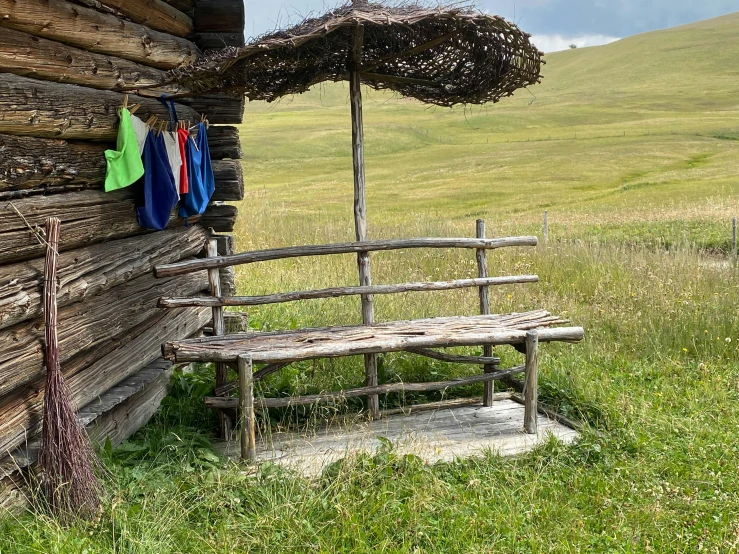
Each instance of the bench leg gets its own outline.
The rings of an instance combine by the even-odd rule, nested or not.
[[[538,428],[537,414],[538,409],[538,332],[534,329],[527,332],[525,345],[526,345],[525,379],[524,386],[524,405],[525,409],[524,420],[524,429],[527,434],[537,434]]]
[[[253,367],[251,355],[238,356],[239,389],[240,393],[239,404],[239,417],[241,420],[241,457],[243,461],[253,462],[256,458],[255,427],[254,393],[253,388]]]

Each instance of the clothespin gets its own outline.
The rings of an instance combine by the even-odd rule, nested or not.
[[[140,104],[134,104],[129,110],[130,114],[133,114],[141,107]]]
[[[153,127],[155,124],[157,120],[157,117],[153,115],[151,115],[146,122],[146,125],[150,127]]]
[[[128,98],[129,100],[128,94],[125,94],[124,96],[123,107],[124,109],[128,108]]]

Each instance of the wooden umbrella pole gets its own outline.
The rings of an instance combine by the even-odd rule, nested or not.
[[[363,140],[363,115],[361,85],[360,75],[358,70],[361,64],[364,35],[364,27],[360,25],[356,29],[352,58],[349,62],[350,70],[350,96],[352,123],[352,144],[354,179],[354,212],[356,241],[366,241],[368,237],[367,230],[365,184],[365,174]],[[369,252],[358,252],[358,265],[360,286],[371,286],[371,276]],[[377,354],[366,354],[365,359],[365,377],[366,386],[371,387],[378,385],[377,367]],[[369,325],[374,324],[374,303],[372,295],[361,295],[363,323]],[[373,419],[378,419],[380,415],[379,406],[379,397],[375,395],[368,395],[368,411]],[[355,0],[355,6],[359,3]]]

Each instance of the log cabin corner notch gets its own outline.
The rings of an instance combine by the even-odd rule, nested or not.
[[[208,210],[188,227],[173,215],[167,230],[149,233],[138,226],[130,192],[103,193],[106,168],[104,151],[114,145],[117,129],[116,111],[127,88],[158,83],[166,70],[195,59],[205,50],[224,45],[243,46],[244,5],[240,0],[102,0],[93,3],[75,0],[0,0],[0,235],[0,415],[0,507],[18,499],[17,487],[25,481],[17,468],[33,466],[43,399],[42,313],[43,249],[32,232],[50,215],[62,219],[59,276],[59,327],[63,370],[74,399],[99,440],[122,441],[145,422],[162,393],[171,364],[161,359],[161,343],[191,337],[212,321],[210,308],[160,309],[156,298],[185,289],[190,294],[209,291],[207,272],[164,280],[154,279],[152,267],[199,256],[210,232],[231,233],[236,219],[236,208],[223,202],[243,199],[238,129],[230,125],[241,122],[244,101],[217,95],[190,98],[177,105],[178,116],[195,120],[204,112],[213,124],[208,135],[217,189]],[[142,106],[137,116],[166,115],[166,109],[154,98],[167,90],[141,90],[146,97],[131,97]],[[232,275],[220,285],[233,293]]]

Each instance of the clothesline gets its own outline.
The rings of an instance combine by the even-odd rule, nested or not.
[[[120,123],[116,150],[106,150],[107,169],[105,190],[110,191],[133,186],[135,190],[137,219],[140,225],[146,229],[162,230],[167,226],[173,209],[179,205],[178,216],[186,219],[204,212],[213,194],[215,185],[207,138],[208,121],[204,114],[194,127],[179,121],[173,101],[161,100],[170,114],[170,122],[165,122],[153,116],[145,122],[130,112],[127,95],[119,111]],[[169,131],[164,129],[165,124],[169,126]],[[198,132],[192,137],[192,131]]]

